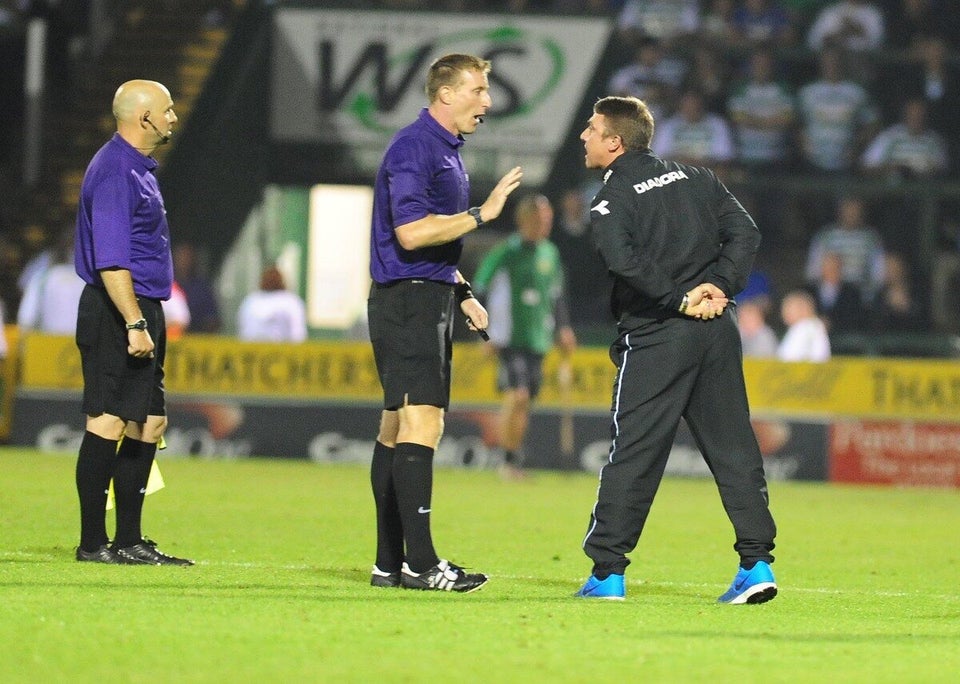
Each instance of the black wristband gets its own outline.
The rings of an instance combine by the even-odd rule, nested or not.
[[[466,300],[476,298],[472,291],[470,283],[466,281],[455,285],[454,291],[458,306]]]

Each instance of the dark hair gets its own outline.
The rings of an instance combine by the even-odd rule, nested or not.
[[[653,116],[646,104],[637,97],[609,96],[600,99],[595,104],[593,109],[594,113],[604,116],[605,128],[603,135],[607,137],[616,135],[620,137],[625,150],[644,150],[649,148],[654,133],[654,121]]]
[[[276,266],[269,266],[262,272],[260,286],[262,291],[277,291],[285,289],[285,282],[282,274]]]
[[[439,58],[432,63],[429,69],[425,89],[428,101],[432,103],[436,99],[438,91],[444,86],[456,87],[461,81],[463,71],[473,70],[487,74],[491,68],[491,62],[471,55],[461,54],[449,54]]]

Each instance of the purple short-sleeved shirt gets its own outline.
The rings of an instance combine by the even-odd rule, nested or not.
[[[100,271],[111,267],[130,270],[135,293],[146,298],[165,300],[169,298],[173,281],[173,271],[169,232],[164,205],[154,172],[158,164],[152,157],[142,155],[117,133],[93,157],[86,170],[81,187],[76,227],[75,264],[78,275],[88,284],[103,287]]]
[[[397,132],[387,149],[376,178],[372,224],[370,270],[374,281],[383,284],[406,279],[423,279],[453,284],[463,244],[461,239],[442,245],[408,251],[401,246],[394,232],[396,228],[431,215],[452,215],[465,211],[469,205],[469,181],[458,150],[464,143],[463,138],[444,129],[424,107],[415,122]]]

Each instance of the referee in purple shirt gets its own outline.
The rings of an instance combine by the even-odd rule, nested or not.
[[[81,535],[75,558],[79,561],[113,564],[190,565],[194,562],[162,553],[153,542],[141,536],[141,518],[145,489],[157,448],[167,424],[164,394],[165,321],[161,301],[169,298],[174,283],[169,231],[163,202],[154,172],[158,162],[149,154],[170,139],[177,118],[168,88],[154,81],[132,80],[118,87],[112,105],[118,131],[93,157],[82,180],[76,226],[75,261],[77,273],[86,283],[79,304],[76,339],[81,356],[84,385],[82,410],[86,415],[86,429],[77,458],[76,479],[81,515]],[[115,483],[116,531],[111,545],[106,530],[106,502],[110,479]]]
[[[488,579],[483,573],[472,573],[436,555],[430,525],[433,456],[442,433],[444,412],[449,405],[452,332],[455,300],[473,330],[485,331],[487,314],[458,270],[463,235],[500,216],[508,195],[519,186],[522,172],[519,166],[504,174],[481,207],[469,207],[469,182],[459,151],[466,135],[474,132],[491,105],[488,80],[490,62],[470,55],[450,54],[435,61],[428,70],[426,92],[429,104],[415,121],[397,133],[387,149],[376,179],[371,238],[371,273],[373,281],[368,303],[369,332],[384,397],[384,408],[371,465],[371,480],[377,514],[377,551],[371,579],[372,586],[467,592],[480,588]]]

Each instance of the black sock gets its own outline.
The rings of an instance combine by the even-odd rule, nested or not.
[[[116,503],[116,532],[114,543],[115,548],[126,548],[142,542],[141,517],[146,485],[157,448],[156,443],[149,443],[124,437],[120,446],[114,476],[114,487]]]
[[[95,551],[108,542],[105,522],[107,494],[110,480],[113,475],[117,454],[117,441],[105,439],[88,431],[83,436],[78,455],[75,479],[80,504],[81,522],[80,548],[89,552]]]
[[[385,572],[399,572],[404,556],[403,529],[393,479],[394,448],[388,447],[378,441],[374,448],[370,474],[371,484],[376,506],[377,538],[376,564],[379,569]]]
[[[598,580],[603,581],[613,574],[622,575],[625,573],[626,565],[621,564],[617,565],[611,565],[607,564],[599,565],[595,563],[592,569],[592,575]]]
[[[517,452],[510,450],[504,450],[504,463],[511,465],[518,465],[518,461]]]
[[[401,443],[396,445],[393,472],[393,478],[407,550],[407,563],[413,572],[422,573],[440,562],[433,545],[430,526],[430,513],[432,489],[432,461],[435,449],[413,443]]]

